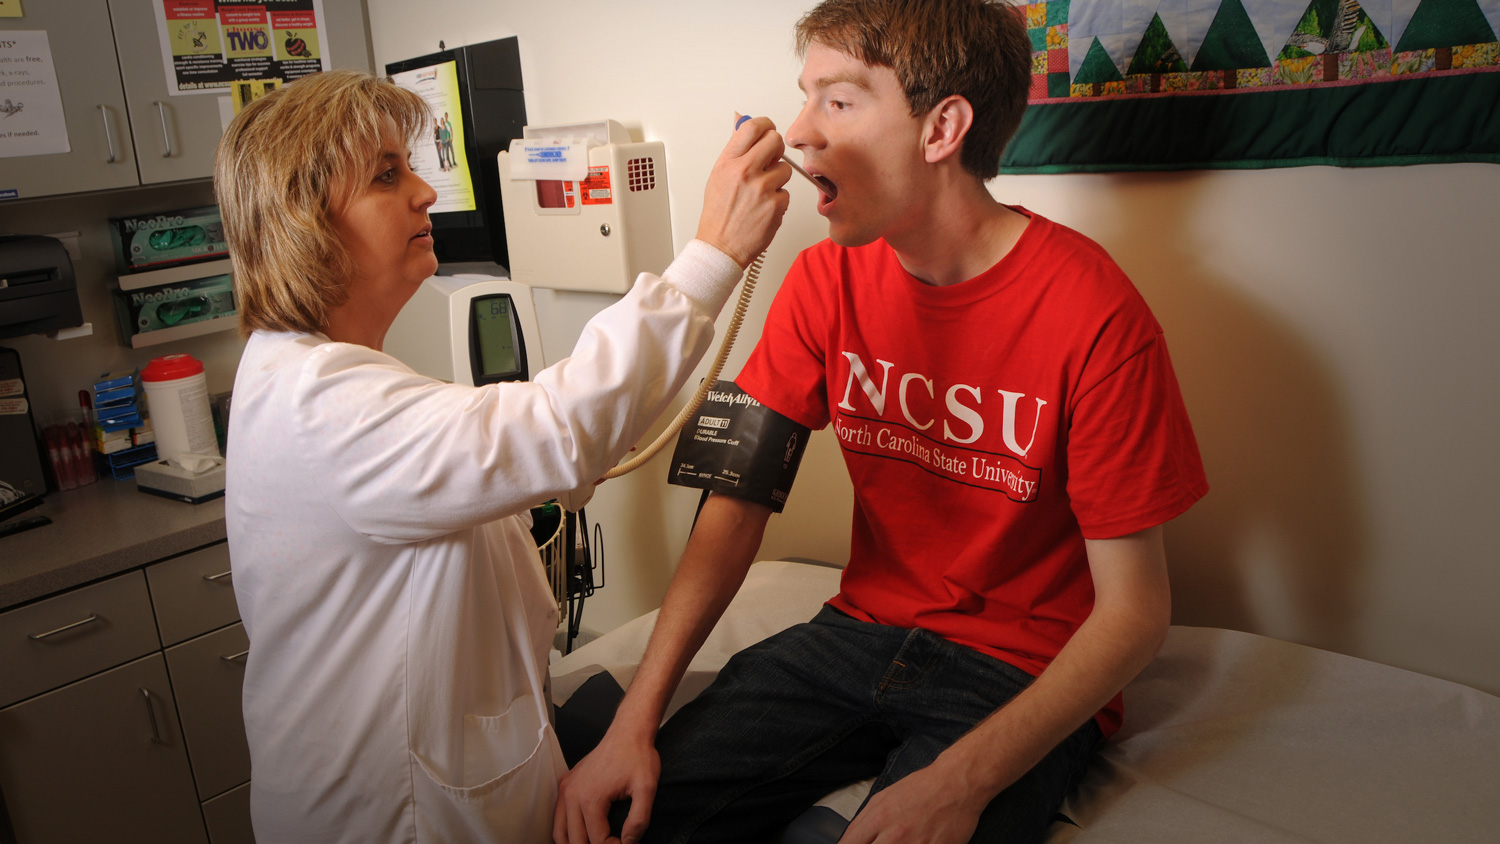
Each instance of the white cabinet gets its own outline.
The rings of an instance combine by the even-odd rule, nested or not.
[[[195,844],[252,843],[248,803],[249,758],[240,707],[244,665],[249,645],[234,602],[227,545],[218,543],[0,614],[0,749],[0,795],[10,819],[9,831],[0,826],[0,841],[34,844],[87,841],[130,841]]]
[[[52,842],[119,841],[208,844],[163,657],[157,653],[0,711],[0,781],[16,841],[25,844]]]
[[[22,4],[23,18],[0,18],[0,35],[9,30],[46,30],[66,120],[71,152],[15,158],[0,158],[0,192],[15,190],[19,199],[211,177],[215,151],[222,132],[221,102],[228,94],[170,96],[155,13],[159,0],[33,0]],[[363,0],[323,0],[331,66],[369,70],[371,65]]]
[[[10,30],[46,30],[62,102],[71,152],[15,158],[0,158],[0,191],[16,190],[19,198],[139,185],[139,179],[124,92],[120,83],[113,33],[105,0],[69,0],[65,2],[34,2],[23,5],[24,18],[0,18],[0,34]]]
[[[158,0],[108,0],[108,15],[111,20],[132,133],[135,141],[136,163],[142,185],[208,177],[212,175],[214,157],[223,123],[220,112],[220,95],[170,96],[154,8]]]

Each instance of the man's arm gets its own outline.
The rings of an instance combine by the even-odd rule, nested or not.
[[[1109,702],[1157,654],[1170,624],[1170,593],[1160,525],[1119,539],[1086,540],[1086,551],[1095,588],[1095,604],[1091,614],[1034,683],[936,758],[927,768],[918,770],[874,796],[846,830],[840,844],[865,844],[869,842],[968,842],[986,805]]]
[[[654,746],[657,730],[672,695],[692,659],[740,587],[760,545],[771,508],[714,493],[706,501],[663,602],[643,660],[602,742],[561,781],[554,819],[555,844],[602,844],[610,840],[607,813],[613,801],[631,797],[632,807],[621,833],[625,843],[641,838],[647,826],[659,776],[659,759]]]

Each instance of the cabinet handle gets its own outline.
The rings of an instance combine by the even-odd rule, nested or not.
[[[58,628],[50,631],[38,634],[28,634],[28,638],[35,641],[42,641],[51,637],[76,628],[98,621],[99,617],[95,614],[91,613],[88,617],[79,621]]]
[[[111,128],[109,116],[109,112],[106,106],[101,104],[96,107],[100,110],[107,146],[108,154],[107,163],[116,163],[117,159]]]
[[[249,652],[248,649],[236,654],[227,656],[220,655],[220,659],[226,662],[239,662],[245,660]]]
[[[159,729],[151,694],[149,690],[143,687],[138,687],[143,695],[151,729],[151,739],[152,743],[160,744],[163,743]]]
[[[163,140],[165,151],[162,158],[170,158],[173,154],[164,103],[161,101],[153,101],[153,105],[157,108],[160,120]]]
[[[226,571],[213,575],[204,575],[203,579],[210,582],[216,582],[220,580],[231,576],[233,571],[227,570]]]

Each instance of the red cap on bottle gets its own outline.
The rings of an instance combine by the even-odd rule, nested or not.
[[[188,377],[204,372],[204,367],[202,363],[188,354],[174,354],[152,359],[140,374],[143,381],[170,381]]]

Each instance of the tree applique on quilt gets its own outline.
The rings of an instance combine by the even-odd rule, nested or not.
[[[1033,45],[1033,75],[1030,96],[1034,102],[1189,92],[1294,89],[1307,86],[1347,85],[1464,72],[1500,71],[1500,0],[1370,0],[1369,9],[1355,0],[1050,0],[1021,6]]]

